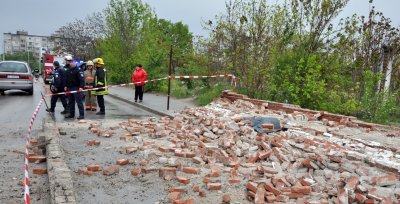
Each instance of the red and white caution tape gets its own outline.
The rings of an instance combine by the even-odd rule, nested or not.
[[[128,83],[115,85],[108,85],[107,88],[123,87],[124,86],[134,85],[138,84],[138,85],[147,83],[157,81],[165,80],[170,78],[173,79],[181,79],[206,78],[223,78],[223,77],[227,78],[231,77],[232,78],[232,82],[234,82],[236,87],[236,78],[234,75],[230,74],[226,74],[224,75],[220,75],[200,76],[170,76],[162,78],[150,80],[147,80],[143,82]],[[76,93],[83,92],[100,90],[104,90],[104,87],[99,87],[97,88],[85,89],[81,91],[78,90],[74,91],[69,91],[51,94],[46,94],[46,96],[59,95],[63,95]]]
[[[28,129],[28,133],[26,137],[25,157],[25,170],[24,189],[24,204],[30,204],[30,200],[29,181],[29,159],[28,161],[29,155],[29,144],[30,146],[32,127],[33,125],[37,115],[41,107],[44,100],[43,97],[38,104],[31,118],[30,123]]]

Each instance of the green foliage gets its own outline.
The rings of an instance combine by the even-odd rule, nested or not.
[[[196,103],[201,106],[206,105],[213,101],[213,100],[221,95],[224,90],[228,89],[228,86],[220,84],[217,84],[211,87],[208,86],[203,88],[200,90],[198,95],[199,95],[196,100]]]
[[[12,54],[6,53],[4,57],[6,61],[7,60],[10,60],[27,62],[32,71],[37,68],[40,70],[42,65],[34,55],[33,57],[33,53],[29,52],[16,52]],[[3,58],[2,54],[0,56],[1,61]],[[29,53],[29,58],[28,56]]]

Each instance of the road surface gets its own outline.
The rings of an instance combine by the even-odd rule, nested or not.
[[[0,203],[23,203],[23,186],[17,184],[23,180],[24,172],[24,157],[23,153],[26,142],[25,138],[28,132],[28,127],[32,114],[41,98],[41,93],[48,93],[48,88],[40,81],[35,84],[33,97],[22,91],[6,91],[6,95],[0,95],[0,173]],[[92,120],[138,118],[152,116],[152,114],[115,99],[109,97],[105,97],[106,101],[106,116],[97,116],[94,111],[85,113],[85,119]],[[31,185],[31,195],[33,203],[45,204],[49,203],[49,193],[47,176],[41,176],[33,175],[30,169]],[[46,107],[44,103],[33,125],[33,131],[32,138],[36,138],[41,129],[42,119],[50,115],[45,111]],[[58,124],[78,122],[77,120],[65,119],[60,113],[63,109],[61,103],[57,103],[56,111],[54,115]],[[46,167],[46,164],[30,164],[30,168],[39,166]],[[49,103],[50,97],[45,100]]]

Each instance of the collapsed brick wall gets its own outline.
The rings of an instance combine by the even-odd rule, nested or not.
[[[281,111],[288,113],[292,113],[297,112],[307,114],[310,118],[310,120],[322,120],[333,121],[337,122],[342,125],[345,125],[351,127],[359,127],[368,128],[372,130],[383,130],[388,131],[392,130],[396,131],[400,131],[399,127],[388,126],[360,121],[354,116],[348,116],[330,113],[325,111],[318,111],[307,109],[301,108],[300,106],[270,101],[264,100],[251,99],[245,95],[240,94],[227,90],[223,92],[221,97],[229,100],[232,102],[240,99],[241,100],[248,101],[254,104],[259,105],[263,105],[267,108],[272,110]]]
[[[120,124],[120,128],[126,131],[120,138],[129,144],[120,151],[126,154],[140,154],[147,155],[143,160],[135,162],[136,166],[131,171],[132,176],[138,176],[142,174],[157,174],[171,186],[167,199],[172,203],[208,203],[207,197],[219,196],[219,200],[210,199],[216,203],[241,201],[245,198],[254,203],[372,203],[376,202],[395,203],[400,199],[400,155],[397,149],[389,149],[375,142],[347,138],[339,135],[337,130],[346,127],[357,127],[352,123],[355,118],[305,109],[295,106],[251,99],[229,92],[224,92],[223,98],[206,107],[187,109],[181,112],[174,119],[166,118],[143,120],[129,120]],[[244,120],[244,116],[275,116],[286,127],[287,131],[268,133],[258,133],[254,131],[251,120]],[[98,136],[111,137],[113,130],[101,131],[94,124],[89,129]],[[322,130],[293,124],[298,120],[313,123],[324,128]],[[117,164],[126,164],[131,162],[118,160]],[[272,129],[269,123],[262,128]],[[331,129],[331,133],[324,131]]]

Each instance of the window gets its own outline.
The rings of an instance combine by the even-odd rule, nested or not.
[[[25,64],[13,62],[3,62],[5,63],[0,63],[0,72],[12,72],[25,73],[29,71],[25,65]]]

